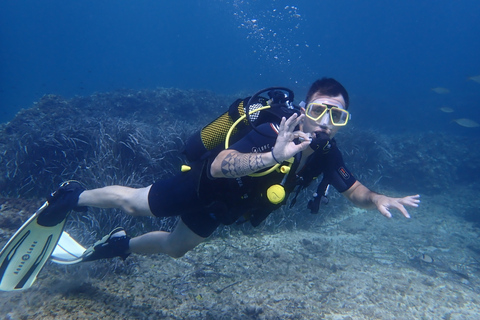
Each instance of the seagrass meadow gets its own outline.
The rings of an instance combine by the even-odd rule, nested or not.
[[[141,186],[174,171],[173,166],[180,164],[180,152],[183,140],[195,127],[199,121],[204,122],[208,117],[228,101],[208,92],[182,91],[174,89],[159,89],[150,91],[127,91],[95,94],[88,97],[77,97],[69,100],[53,95],[46,95],[31,108],[21,111],[11,122],[2,125],[0,143],[2,154],[1,162],[2,172],[1,184],[2,195],[11,196],[44,196],[44,190],[54,189],[58,183],[66,179],[77,179],[89,187],[115,183]]]
[[[125,262],[118,259],[70,266],[47,264],[33,288],[23,292],[0,292],[0,318],[9,319],[115,319],[393,319],[474,319],[480,312],[480,240],[479,190],[480,150],[477,136],[457,136],[434,132],[388,135],[373,129],[364,129],[353,123],[338,133],[336,139],[347,166],[368,188],[394,196],[421,193],[422,205],[410,211],[412,219],[406,220],[396,214],[390,221],[374,211],[356,209],[335,191],[330,193],[330,202],[316,215],[311,215],[305,206],[317,186],[312,186],[301,193],[295,207],[278,209],[260,226],[254,229],[247,224],[222,227],[206,242],[182,258],[175,260],[165,256],[131,256]],[[15,231],[62,181],[74,179],[91,188],[117,184],[140,187],[180,172],[180,165],[188,163],[182,152],[186,138],[225,111],[234,100],[243,96],[222,96],[211,92],[159,87],[153,90],[123,90],[67,99],[54,95],[46,95],[31,107],[20,111],[12,121],[0,125],[0,246],[4,244]],[[132,218],[119,211],[90,208],[87,213],[72,213],[65,228],[83,244],[88,245],[121,224],[131,236],[158,229],[170,230],[176,219]]]

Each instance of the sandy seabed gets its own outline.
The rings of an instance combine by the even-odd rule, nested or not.
[[[311,230],[286,230],[273,234],[258,230],[250,235],[234,232],[228,237],[214,238],[201,245],[184,257],[176,260],[162,255],[142,256],[131,256],[125,262],[117,261],[119,271],[90,276],[92,270],[103,263],[95,262],[63,267],[49,262],[32,288],[19,292],[0,292],[0,319],[348,319],[478,319],[480,312],[480,255],[479,226],[465,221],[459,214],[467,206],[478,209],[479,199],[469,199],[459,190],[464,202],[456,202],[453,194],[424,197],[420,208],[410,210],[413,219],[406,220],[396,213],[394,219],[386,219],[375,211],[366,211],[352,207],[320,224],[313,217]]]

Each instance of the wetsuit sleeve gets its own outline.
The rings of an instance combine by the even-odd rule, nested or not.
[[[326,163],[326,167],[324,173],[328,180],[330,185],[334,186],[340,193],[344,192],[350,188],[357,180],[353,175],[346,167],[344,163],[340,150],[335,146],[328,154]]]
[[[252,130],[244,137],[229,147],[231,149],[244,153],[259,153],[266,152],[270,151],[273,147],[275,143],[278,132],[278,128],[275,124],[269,123],[265,123],[258,126],[257,128],[260,132],[260,133],[254,130]]]

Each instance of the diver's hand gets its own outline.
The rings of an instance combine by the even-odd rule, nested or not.
[[[279,128],[278,136],[273,150],[272,151],[276,159],[281,162],[290,158],[299,152],[303,151],[309,146],[311,141],[309,136],[301,130],[294,131],[297,126],[302,122],[305,116],[303,114],[299,116],[295,113],[287,119],[284,116],[282,119]],[[295,144],[294,140],[299,138],[301,142],[299,144]]]
[[[375,208],[384,216],[389,218],[393,217],[390,211],[393,208],[398,210],[407,218],[411,218],[404,206],[414,207],[418,207],[420,195],[414,195],[401,198],[394,198],[373,192],[358,181],[355,181],[353,185],[347,190],[342,193],[345,197],[361,208],[371,209]]]
[[[420,202],[420,195],[416,195],[408,196],[401,198],[394,198],[377,194],[373,200],[374,203],[380,213],[386,217],[391,218],[392,216],[390,209],[394,208],[400,211],[406,218],[410,218],[410,216],[405,207],[405,206],[414,207],[418,207]]]
[[[283,118],[280,124],[278,136],[274,148],[272,152],[254,153],[242,153],[236,150],[228,149],[221,151],[214,159],[210,167],[210,172],[213,178],[235,178],[245,176],[275,165],[279,162],[289,159],[297,153],[303,151],[309,146],[310,142],[308,135],[301,131],[294,131],[296,126],[303,120],[304,116],[295,114],[287,119]],[[295,144],[294,139],[300,138],[301,143]]]

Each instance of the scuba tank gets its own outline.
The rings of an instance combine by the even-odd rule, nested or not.
[[[185,147],[183,151],[188,161],[193,162],[204,159],[209,155],[212,150],[219,148],[227,142],[227,145],[237,141],[244,136],[251,130],[255,130],[259,132],[256,128],[259,124],[270,122],[278,122],[283,117],[289,118],[293,113],[300,114],[300,108],[293,105],[294,94],[292,90],[282,87],[271,87],[259,91],[252,96],[244,99],[238,99],[229,107],[228,111],[224,113],[195,133],[186,140]],[[268,93],[269,98],[261,97],[263,93]],[[236,123],[240,118],[244,118],[237,123]]]

